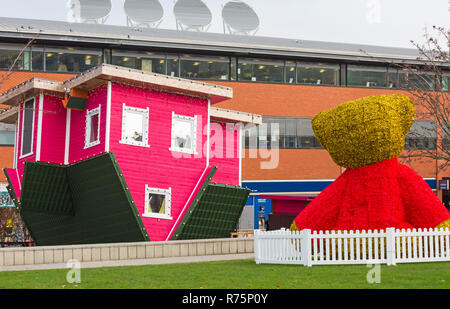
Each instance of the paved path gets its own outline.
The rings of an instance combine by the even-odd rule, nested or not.
[[[248,253],[244,254],[233,254],[219,255],[197,256],[176,257],[164,258],[141,259],[129,260],[104,261],[92,262],[81,262],[81,268],[115,267],[116,266],[130,266],[149,265],[162,264],[185,263],[216,261],[228,260],[249,259],[254,259],[254,253]],[[59,263],[57,264],[24,265],[12,266],[1,266],[0,271],[15,271],[32,270],[55,269],[63,269],[67,268],[66,263]]]

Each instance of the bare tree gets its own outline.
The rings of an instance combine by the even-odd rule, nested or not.
[[[37,38],[39,37],[39,33],[32,38],[32,39],[28,41],[25,45],[20,51],[16,58],[15,58],[13,62],[10,66],[7,72],[0,80],[0,91],[2,90],[3,84],[4,84],[11,74],[16,68],[17,64],[19,60],[22,56],[24,52],[28,49],[30,45],[34,43]]]
[[[449,96],[450,68],[449,47],[450,49],[449,31],[442,27],[433,26],[434,35],[430,35],[425,29],[424,43],[411,42],[418,52],[417,64],[402,64],[390,63],[390,67],[398,67],[396,80],[398,88],[402,88],[408,93],[416,107],[417,119],[433,121],[433,127],[425,124],[420,125],[420,121],[416,122],[406,138],[406,147],[409,151],[402,157],[408,161],[422,161],[426,158],[436,160],[438,169],[444,169],[450,165],[450,119]],[[446,45],[442,47],[442,41]]]

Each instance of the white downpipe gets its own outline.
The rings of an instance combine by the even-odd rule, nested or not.
[[[110,135],[111,115],[111,110],[112,90],[112,82],[108,80],[107,89],[107,101],[106,116],[105,135],[105,152],[109,152],[110,150]]]
[[[40,161],[41,150],[42,132],[43,112],[43,105],[44,95],[42,91],[41,90],[39,97],[38,116],[38,125],[36,151],[36,161]]]
[[[70,139],[71,121],[71,109],[67,109],[66,116],[66,126],[65,143],[64,162],[65,165],[69,164],[69,157],[70,143]]]

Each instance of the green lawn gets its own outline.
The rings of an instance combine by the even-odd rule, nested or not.
[[[450,262],[437,263],[403,264],[392,266],[381,265],[380,270],[381,283],[368,284],[367,279],[367,273],[372,269],[365,265],[319,266],[307,267],[292,265],[276,265],[262,264],[258,265],[252,260],[237,260],[211,262],[176,264],[81,269],[81,284],[70,284],[65,280],[68,269],[28,271],[16,271],[0,272],[0,288],[36,288],[65,289],[69,288],[86,289],[94,288],[101,289],[115,288],[120,289],[139,289],[143,288],[160,289],[271,289],[348,288],[383,288],[387,289],[408,288],[446,289],[450,288]]]

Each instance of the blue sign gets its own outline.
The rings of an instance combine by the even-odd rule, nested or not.
[[[449,180],[439,180],[439,189],[442,190],[449,190]]]

